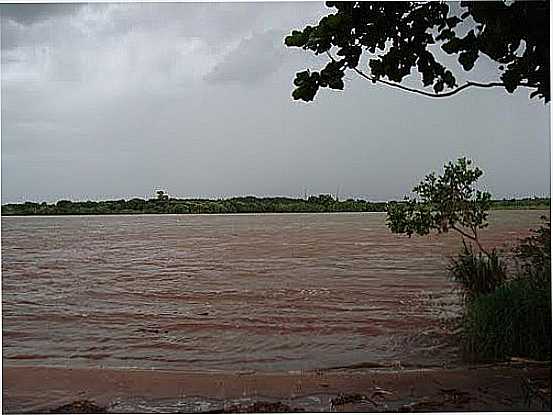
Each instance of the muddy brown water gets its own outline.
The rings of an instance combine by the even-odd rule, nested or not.
[[[181,369],[201,371],[279,371],[347,366],[367,362],[388,362],[398,360],[415,364],[437,365],[454,357],[450,349],[440,352],[439,345],[425,340],[425,335],[459,312],[458,299],[446,276],[447,256],[455,253],[461,242],[456,234],[411,239],[389,233],[382,213],[357,214],[172,215],[29,217],[2,217],[2,276],[3,362],[5,366],[37,366]],[[539,225],[543,211],[494,211],[482,236],[485,246],[498,246],[528,234],[528,229]]]

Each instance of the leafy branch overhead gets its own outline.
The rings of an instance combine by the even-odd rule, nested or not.
[[[302,30],[295,30],[285,38],[285,45],[311,51],[317,55],[326,54],[330,61],[319,71],[306,70],[297,73],[294,82],[293,99],[312,101],[320,88],[344,89],[344,77],[347,70],[351,70],[374,83],[378,82],[432,97],[450,96],[469,87],[503,87],[512,94],[519,86],[532,89],[530,97],[538,97],[546,102],[550,101],[549,70],[549,1],[517,1],[509,3],[497,1],[465,2],[454,10],[452,4],[441,2],[326,2],[327,6],[338,10],[322,18],[317,26],[307,26]],[[485,55],[498,64],[498,81],[488,83],[467,81],[460,84],[452,71],[436,59],[436,48],[431,45],[439,45],[445,53],[455,55],[465,71],[471,71],[480,56]],[[424,87],[432,87],[433,91],[406,87],[400,83],[413,71],[419,71]],[[360,62],[363,52],[371,55],[366,66]]]
[[[414,234],[426,235],[434,231],[438,233],[447,232],[451,229],[456,231],[466,238],[475,242],[482,252],[486,252],[481,245],[478,236],[478,230],[487,227],[487,213],[491,206],[491,195],[487,192],[476,191],[473,186],[483,173],[478,167],[471,168],[472,161],[460,157],[455,163],[450,162],[444,166],[444,172],[440,177],[433,173],[427,175],[423,181],[412,190],[417,194],[416,198],[407,199],[403,202],[390,203],[387,212],[387,223],[392,232],[410,236]]]

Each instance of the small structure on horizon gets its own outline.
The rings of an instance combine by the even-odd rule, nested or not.
[[[169,198],[168,194],[166,194],[164,190],[156,190],[155,192],[157,196],[157,200],[168,200]]]

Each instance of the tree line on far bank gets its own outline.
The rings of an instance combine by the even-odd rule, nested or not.
[[[209,199],[184,199],[170,198],[165,192],[155,198],[146,200],[138,198],[102,201],[76,201],[62,200],[49,204],[45,202],[40,203],[30,202],[2,205],[1,210],[2,215],[86,215],[113,214],[191,214],[264,213],[320,213],[343,212],[386,212],[388,202],[371,202],[360,199],[349,199],[341,201],[327,194],[301,199],[282,197],[270,197],[260,198],[252,196],[213,200]],[[550,209],[550,198],[535,198],[492,200],[491,209]]]

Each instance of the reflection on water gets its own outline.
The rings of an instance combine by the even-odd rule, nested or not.
[[[460,238],[452,234],[429,238],[407,238],[389,233],[382,213],[361,214],[203,215],[88,216],[56,217],[2,217],[3,360],[6,365],[50,365],[235,370],[239,369],[280,370],[336,366],[391,359],[437,359],[433,353],[417,354],[417,340],[422,332],[436,326],[436,322],[458,311],[446,274],[447,256],[456,252]],[[492,213],[490,228],[483,233],[484,244],[496,246],[526,234],[527,228],[539,225],[540,211],[506,211]]]

